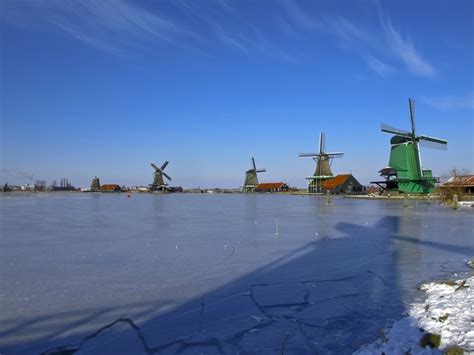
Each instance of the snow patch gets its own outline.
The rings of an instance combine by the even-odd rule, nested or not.
[[[365,346],[354,354],[367,354],[380,353],[393,354],[397,353],[424,354],[440,354],[444,350],[454,346],[458,346],[468,353],[474,353],[474,275],[464,280],[432,282],[423,285],[419,288],[427,294],[425,302],[413,304],[410,308],[409,316],[399,320],[382,332],[381,338],[375,342]],[[420,340],[424,334],[428,332],[442,336],[439,349],[424,348],[420,346]]]

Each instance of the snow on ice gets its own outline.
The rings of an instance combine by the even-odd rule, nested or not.
[[[439,354],[453,346],[457,346],[469,353],[474,353],[474,276],[462,280],[433,282],[421,285],[420,289],[426,293],[426,301],[413,304],[409,311],[409,316],[394,323],[378,341],[362,348],[357,354],[372,354],[376,353],[397,354]],[[419,341],[425,333],[440,335],[440,344],[438,349],[428,347],[422,348]]]

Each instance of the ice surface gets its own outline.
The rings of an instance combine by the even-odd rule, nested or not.
[[[416,289],[421,283],[469,273],[465,261],[474,255],[473,214],[471,210],[454,210],[420,201],[411,203],[410,208],[403,208],[403,201],[374,201],[334,198],[329,206],[316,196],[253,195],[151,195],[63,194],[1,194],[0,199],[1,236],[0,243],[0,350],[2,354],[37,353],[58,347],[74,349],[79,353],[276,353],[350,353],[376,340],[387,323],[402,318],[414,302],[423,300],[426,294]],[[279,223],[279,237],[275,236],[275,220]]]

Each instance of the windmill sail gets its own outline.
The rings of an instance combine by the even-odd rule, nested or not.
[[[414,137],[416,133],[415,128],[415,121],[414,117],[415,113],[415,103],[413,99],[409,98],[409,105],[410,117],[412,129],[412,134]]]
[[[422,135],[418,137],[420,146],[441,150],[447,150],[447,143],[449,143],[445,140],[433,137]]]
[[[381,131],[386,133],[393,134],[405,137],[410,137],[411,139],[411,133],[405,130],[396,128],[383,123],[381,125]]]

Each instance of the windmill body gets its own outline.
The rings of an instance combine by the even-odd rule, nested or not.
[[[400,193],[411,193],[424,194],[433,192],[437,181],[430,169],[423,169],[421,161],[420,145],[438,149],[447,149],[447,141],[445,140],[424,135],[417,135],[415,130],[414,101],[409,98],[409,104],[411,124],[412,128],[411,132],[395,128],[382,124],[382,132],[395,135],[390,139],[391,148],[388,166],[379,171],[380,175],[385,178],[385,181],[375,182],[385,191],[397,191]]]
[[[324,181],[333,178],[333,174],[331,168],[332,162],[334,158],[342,157],[344,153],[340,152],[325,152],[325,134],[321,132],[320,134],[319,147],[319,153],[303,153],[299,154],[299,157],[306,158],[312,158],[316,163],[316,167],[313,175],[305,178],[308,180],[308,193],[322,193],[322,185]]]
[[[163,174],[160,172],[154,172],[153,175],[154,177],[152,186],[158,187],[166,185],[164,181]]]
[[[258,178],[257,174],[262,172],[266,172],[266,169],[257,169],[256,166],[255,160],[252,156],[251,160],[252,162],[252,168],[246,171],[245,176],[245,181],[241,191],[244,193],[251,193],[255,192],[255,190],[258,184]]]
[[[171,181],[171,177],[164,172],[164,170],[168,164],[170,162],[166,161],[165,161],[161,167],[156,166],[155,164],[151,163],[151,165],[155,171],[154,170],[153,177],[153,184],[150,185],[150,191],[165,192],[169,191],[169,188],[164,179],[165,178]]]

